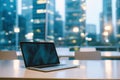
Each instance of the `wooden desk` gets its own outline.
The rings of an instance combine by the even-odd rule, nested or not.
[[[9,80],[26,80],[24,79],[31,80],[35,79],[38,80],[76,80],[91,79],[91,80],[95,79],[97,80],[102,79],[106,80],[107,79],[120,79],[120,60],[83,60],[77,61],[79,60],[60,61],[63,63],[75,64],[79,64],[81,65],[76,68],[74,68],[62,70],[50,72],[42,72],[31,70],[29,70],[25,68],[22,60],[16,60],[10,61],[0,60],[0,80],[4,80],[2,79]]]

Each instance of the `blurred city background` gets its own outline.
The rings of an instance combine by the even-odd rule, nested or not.
[[[120,0],[0,0],[0,49],[3,50],[19,50],[19,43],[25,41],[38,41],[36,42],[45,41],[49,41],[54,42],[57,47],[87,47],[85,46],[92,47],[106,47],[104,46],[111,47],[119,47],[120,43]]]

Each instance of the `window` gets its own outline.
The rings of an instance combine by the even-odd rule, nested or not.
[[[24,0],[0,0],[0,46],[1,44],[0,49],[9,49],[7,50],[19,49],[19,42],[24,41],[50,41],[55,42],[56,46],[74,46],[95,46],[93,47],[100,46],[119,46],[120,44],[120,4],[120,0],[28,0],[30,1]],[[13,29],[18,28],[19,32],[17,32]],[[18,3],[18,5],[15,4]]]

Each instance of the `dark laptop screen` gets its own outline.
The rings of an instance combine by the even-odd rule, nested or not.
[[[42,65],[41,66],[43,65],[56,64],[60,63],[59,62],[59,57],[58,59],[57,53],[55,48],[54,43],[44,42],[22,42],[20,43],[23,56],[23,57],[25,61],[25,66],[27,67],[38,66]]]

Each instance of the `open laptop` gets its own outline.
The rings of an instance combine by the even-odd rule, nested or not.
[[[79,65],[67,64],[60,64],[59,57],[58,57],[54,43],[50,42],[20,42],[20,46],[21,48],[24,61],[25,65],[26,68],[35,70],[44,71],[52,71],[57,70],[71,68],[76,67]]]

